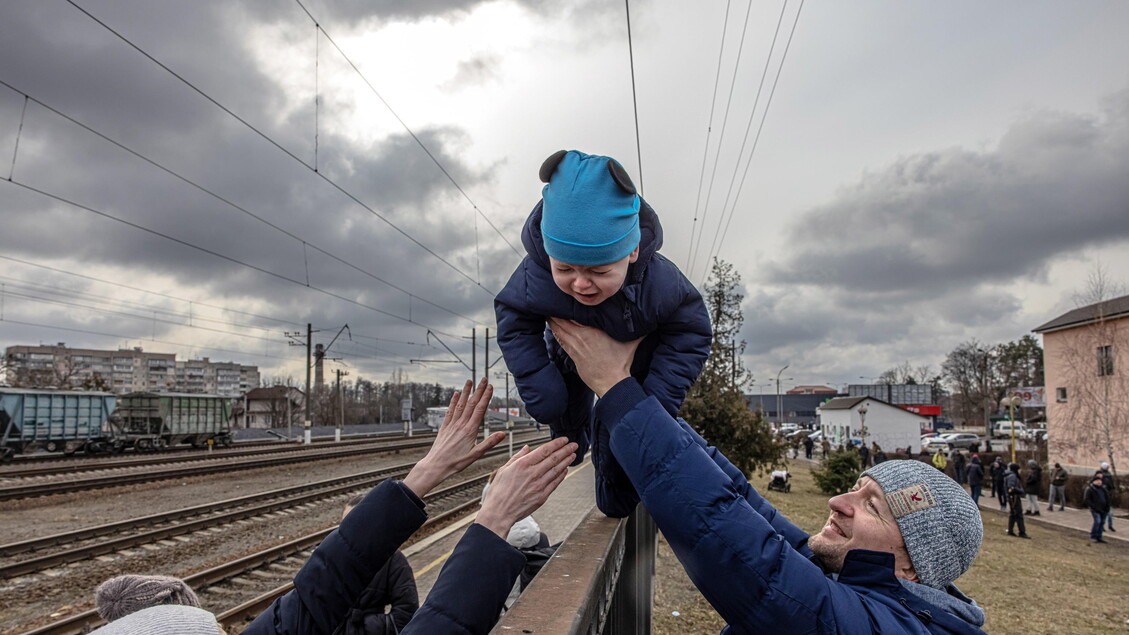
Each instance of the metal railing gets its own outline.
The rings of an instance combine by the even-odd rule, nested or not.
[[[497,635],[515,633],[555,633],[571,635],[620,635],[650,632],[652,611],[656,545],[655,522],[641,505],[626,519],[609,519],[593,508],[524,591],[508,613],[502,617],[491,632]]]

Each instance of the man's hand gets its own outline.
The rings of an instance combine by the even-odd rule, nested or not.
[[[503,539],[507,538],[513,524],[539,508],[564,479],[569,465],[574,460],[577,444],[569,442],[567,438],[559,437],[533,450],[527,445],[518,452],[498,471],[486,494],[486,498],[478,515],[476,521]]]
[[[630,342],[620,342],[598,329],[584,326],[571,321],[551,317],[548,321],[555,338],[575,363],[578,373],[587,386],[600,397],[622,380],[630,376],[630,367],[641,338]]]
[[[432,446],[425,457],[416,464],[402,482],[421,499],[441,482],[469,466],[506,437],[504,432],[496,432],[480,443],[475,442],[494,388],[483,378],[475,390],[471,393],[472,382],[467,381],[462,392],[457,392],[453,395],[446,414]]]

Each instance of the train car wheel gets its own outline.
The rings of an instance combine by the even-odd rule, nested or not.
[[[48,441],[45,446],[45,449],[49,452],[56,452],[58,449],[58,444],[54,441]]]
[[[0,463],[5,464],[11,463],[14,457],[15,452],[11,448],[5,447],[0,449]]]

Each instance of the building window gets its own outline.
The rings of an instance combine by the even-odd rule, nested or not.
[[[1098,376],[1110,376],[1114,374],[1114,363],[1112,345],[1097,347]]]
[[[1059,403],[1067,403],[1067,387],[1056,387],[1056,401]]]

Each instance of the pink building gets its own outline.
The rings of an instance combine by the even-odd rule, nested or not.
[[[1079,473],[1095,469],[1103,460],[1128,466],[1129,452],[1129,295],[1072,310],[1034,329],[1043,336],[1044,359],[1047,401],[1047,429],[1049,458]]]

